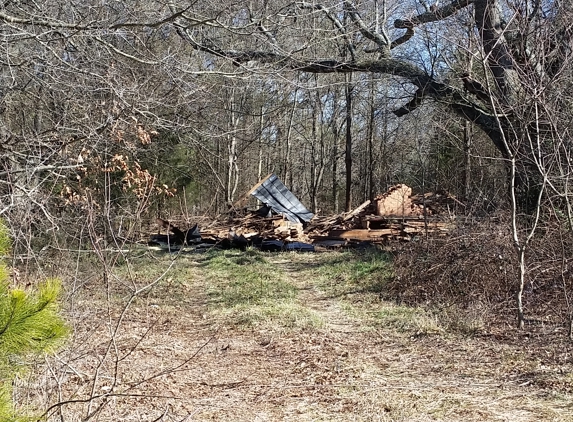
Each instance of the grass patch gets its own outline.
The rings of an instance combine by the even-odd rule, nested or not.
[[[238,306],[253,306],[276,302],[293,300],[297,295],[297,288],[286,281],[273,265],[266,261],[260,253],[254,250],[249,250],[245,252],[225,251],[214,253],[207,261],[208,277],[212,285],[209,294],[213,302],[221,306],[231,308]]]
[[[439,333],[443,331],[443,329],[437,318],[422,308],[398,305],[390,302],[382,301],[368,313],[374,325],[382,325],[391,327],[398,331],[405,332],[414,332],[415,335],[427,335]]]
[[[377,299],[369,301],[359,300],[355,297],[348,299],[342,299],[342,308],[346,313],[354,318],[361,320],[364,327],[383,328],[389,328],[395,331],[412,335],[419,336],[436,334],[444,332],[444,328],[437,317],[423,308],[407,306]]]
[[[407,332],[419,335],[435,334],[444,331],[436,315],[421,307],[412,307],[381,299],[385,296],[387,282],[393,276],[391,257],[385,252],[373,247],[365,250],[353,250],[340,253],[333,253],[326,256],[318,263],[308,270],[310,276],[316,278],[318,285],[325,293],[331,297],[340,299],[343,308],[349,315],[363,320],[366,325],[377,327],[390,327],[401,332]]]
[[[367,325],[391,327],[401,332],[408,332],[417,335],[425,335],[449,332],[470,336],[479,333],[484,325],[482,315],[484,311],[479,306],[463,311],[455,306],[443,307],[411,306],[387,299],[387,285],[393,276],[393,267],[390,255],[379,249],[373,247],[365,250],[354,250],[338,253],[330,253],[307,270],[310,277],[316,278],[318,286],[331,297],[340,299],[344,310],[354,317],[363,319]]]
[[[213,251],[207,257],[204,264],[207,273],[208,289],[208,294],[212,311],[223,316],[232,324],[251,327],[263,327],[275,329],[285,328],[290,329],[315,327],[321,325],[320,318],[298,302],[298,288],[287,280],[283,272],[267,260],[262,252],[252,249],[245,251]]]
[[[374,248],[369,248],[365,250],[354,250],[336,254],[331,254],[324,259],[314,272],[314,276],[318,278],[321,288],[325,290],[329,295],[336,296],[342,296],[357,293],[370,293],[379,294],[382,292],[387,281],[392,274],[392,268],[389,255],[378,249]]]

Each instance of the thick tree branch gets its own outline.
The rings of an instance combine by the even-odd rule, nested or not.
[[[392,42],[390,48],[392,49],[410,40],[414,35],[414,30],[415,26],[425,23],[433,22],[441,20],[450,16],[474,2],[474,0],[457,0],[441,8],[427,8],[427,12],[419,15],[411,19],[403,20],[401,19],[395,20],[394,24],[395,28],[402,29],[406,29],[406,33]]]
[[[439,21],[452,15],[471,4],[474,3],[474,0],[454,0],[449,4],[437,9],[423,13],[410,19],[404,20],[401,19],[395,20],[394,24],[395,28],[404,29],[410,28],[421,24]]]
[[[305,2],[298,2],[297,5],[302,9],[308,9],[322,11],[325,15],[333,24],[339,31],[342,35],[347,44],[352,60],[355,60],[356,52],[353,44],[348,34],[344,25],[329,9],[322,5]]]
[[[393,49],[398,46],[410,40],[414,35],[415,34],[413,25],[412,26],[405,28],[407,29],[405,34],[393,41],[392,42],[390,48]]]
[[[425,72],[416,66],[402,60],[390,58],[382,58],[378,60],[366,61],[356,63],[342,62],[334,60],[310,61],[292,60],[289,67],[294,70],[316,73],[340,73],[361,72],[389,74],[406,78],[416,85],[424,84],[429,78]]]
[[[349,14],[349,15],[352,20],[358,27],[362,35],[366,38],[371,40],[375,42],[378,48],[376,49],[384,56],[389,56],[390,44],[391,44],[388,36],[382,27],[379,33],[369,30],[367,26],[361,18],[360,15],[356,9],[349,1],[345,1],[344,5]]]
[[[490,93],[484,88],[482,84],[475,80],[470,77],[469,73],[465,73],[461,75],[461,79],[463,83],[464,87],[467,91],[488,104],[490,103],[491,99]]]
[[[401,117],[419,106],[425,97],[431,97],[436,101],[445,105],[456,114],[476,124],[489,136],[496,147],[505,158],[510,157],[507,149],[503,134],[500,128],[499,122],[508,127],[510,125],[507,116],[492,114],[476,103],[470,100],[458,89],[449,85],[434,80],[425,72],[416,66],[398,59],[383,58],[375,61],[358,63],[347,63],[332,61],[311,62],[304,64],[300,62],[298,66],[292,69],[306,72],[325,73],[371,72],[403,77],[418,88],[415,96],[408,104],[396,111]]]
[[[413,111],[420,106],[425,95],[424,90],[421,88],[416,91],[416,92],[413,98],[405,105],[398,109],[392,112],[398,117],[401,117]]]

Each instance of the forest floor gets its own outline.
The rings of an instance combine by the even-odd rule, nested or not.
[[[48,412],[48,421],[412,421],[573,421],[573,348],[561,327],[539,327],[519,333],[502,321],[490,324],[485,307],[462,314],[448,307],[432,311],[380,300],[380,293],[391,267],[386,256],[378,251],[266,254],[249,250],[183,255],[144,255],[121,262],[108,279],[84,278],[69,281],[65,312],[74,332],[67,346],[57,356],[41,363],[16,385],[17,401],[25,406],[53,406]],[[93,271],[94,264],[84,263],[76,274]]]

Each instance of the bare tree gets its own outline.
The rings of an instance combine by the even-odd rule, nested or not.
[[[438,7],[433,7],[416,14],[415,3],[392,9],[392,15],[404,14],[409,18],[394,19],[392,30],[388,25],[387,2],[357,5],[349,1],[316,3],[298,2],[276,5],[272,11],[268,5],[244,4],[218,11],[217,17],[198,16],[188,12],[180,14],[175,21],[179,34],[196,49],[230,61],[240,69],[253,70],[253,63],[271,65],[285,71],[328,73],[376,72],[396,76],[416,88],[411,101],[395,111],[401,117],[416,108],[428,97],[445,104],[452,112],[473,123],[487,134],[503,158],[508,158],[514,145],[510,135],[516,124],[510,105],[528,100],[523,75],[535,72],[539,78],[550,78],[562,64],[562,54],[557,54],[569,45],[570,39],[564,17],[569,6],[559,2],[482,0],[455,0]],[[474,29],[479,36],[472,52],[484,66],[481,81],[465,78],[466,93],[455,83],[440,79],[441,75],[432,73],[432,68],[403,57],[407,46],[417,42],[417,31],[430,25],[440,24],[444,33],[453,26],[468,23],[457,17],[468,11],[473,13]],[[550,26],[559,22],[563,29],[553,34],[541,48],[535,44],[535,39]],[[232,38],[235,48],[229,48],[220,34],[240,34]],[[317,39],[317,18],[320,14],[322,39]],[[235,17],[240,13],[247,17],[244,23],[237,25]],[[344,11],[349,14],[348,22],[336,19]],[[321,44],[321,56],[312,53]],[[306,35],[305,42],[299,38],[301,30]],[[180,10],[171,3],[173,14]],[[205,26],[201,19],[210,21]],[[352,34],[361,34],[355,40]],[[266,14],[260,14],[264,6]]]

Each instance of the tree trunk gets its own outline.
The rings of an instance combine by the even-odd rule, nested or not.
[[[238,185],[239,175],[238,176],[237,153],[237,138],[235,134],[238,124],[238,118],[236,115],[234,95],[234,91],[233,89],[229,103],[230,127],[228,138],[228,155],[227,170],[226,193],[226,200],[227,204],[232,204]]]
[[[479,29],[483,48],[487,58],[488,65],[494,77],[497,89],[499,90],[499,99],[503,105],[510,104],[517,100],[516,94],[520,83],[517,73],[514,69],[514,61],[505,36],[505,23],[502,18],[499,1],[489,0],[476,0],[474,3],[474,13],[477,26]]]
[[[518,289],[516,295],[517,314],[518,324],[518,329],[523,329],[525,325],[525,320],[523,302],[523,296],[525,285],[526,268],[525,255],[525,246],[523,245],[522,247],[518,247],[519,274],[519,282]]]
[[[345,160],[346,181],[345,190],[346,188],[345,205],[345,211],[348,212],[352,210],[352,89],[352,74],[347,74],[346,77],[345,91],[346,107],[346,115]]]
[[[338,139],[339,135],[337,130],[334,135],[334,141],[333,150],[332,157],[333,155],[332,164],[332,195],[334,207],[334,213],[337,214],[339,213],[339,194],[338,171],[338,156],[339,152],[338,150],[339,146],[338,144],[339,140]]]
[[[369,105],[368,103],[369,110],[367,132],[367,143],[368,141],[367,153],[368,167],[367,165],[368,195],[368,199],[373,201],[376,194],[375,191],[375,174],[376,160],[374,150],[375,126],[375,84],[374,79],[372,76],[370,82]]]
[[[293,125],[297,102],[298,93],[298,89],[295,89],[293,96],[293,100],[291,109],[289,114],[289,118],[287,123],[287,127],[285,143],[285,150],[283,159],[284,179],[288,186],[293,190],[293,184],[291,164],[291,155],[292,135],[292,131]]]
[[[259,131],[258,154],[257,180],[257,182],[262,179],[263,157],[263,140],[264,118],[264,107],[262,104],[260,110]]]
[[[470,198],[471,182],[471,158],[472,132],[472,124],[468,121],[464,121],[464,162],[462,182],[463,182],[463,196],[466,200]]]

